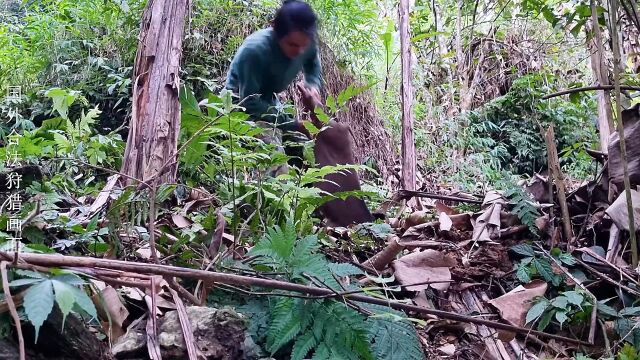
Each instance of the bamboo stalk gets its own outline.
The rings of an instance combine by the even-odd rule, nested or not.
[[[632,202],[631,189],[628,168],[624,130],[621,117],[621,96],[620,73],[619,75],[621,58],[619,46],[617,23],[617,17],[618,5],[617,0],[611,0],[610,4],[611,8],[610,15],[610,24],[611,40],[613,45],[614,59],[614,81],[616,101],[616,112],[617,128],[620,140],[621,161],[623,165],[623,171],[624,183],[627,205],[629,221],[629,229],[631,245],[632,259],[632,264],[635,269],[638,265],[638,253]]]

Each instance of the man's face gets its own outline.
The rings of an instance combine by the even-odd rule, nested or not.
[[[284,37],[279,41],[280,46],[286,56],[292,59],[302,54],[310,44],[311,40],[308,35],[297,31],[295,31],[290,33]]]

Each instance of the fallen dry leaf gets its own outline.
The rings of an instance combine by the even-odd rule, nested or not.
[[[407,290],[416,291],[426,289],[429,287],[442,291],[449,289],[449,282],[445,282],[451,280],[451,274],[449,268],[456,265],[456,260],[439,251],[429,249],[421,252],[416,252],[412,253],[392,262],[392,266],[395,272],[396,279],[403,285],[408,285],[425,282],[434,281],[444,281],[436,283],[419,285],[407,286]]]
[[[449,356],[453,356],[455,353],[456,349],[455,345],[451,344],[448,344],[438,348],[438,350],[444,354]]]
[[[453,225],[453,223],[451,219],[445,212],[441,212],[439,215],[440,229],[442,231],[450,231]]]
[[[403,224],[403,228],[406,229],[410,228],[417,225],[425,223],[428,221],[428,217],[429,213],[426,211],[421,211],[423,210],[419,211],[416,211],[412,213],[404,220]]]
[[[129,314],[127,309],[122,302],[116,290],[112,286],[108,286],[99,293],[93,296],[93,301],[98,311],[103,319],[108,319],[107,315],[105,312],[105,307],[111,320],[111,332],[109,332],[109,324],[107,320],[103,325],[106,323],[105,333],[109,334],[112,341],[117,339],[124,334],[123,325]]]
[[[444,204],[440,201],[439,200],[435,202],[436,213],[441,213],[443,212],[448,215],[453,215],[458,214],[458,212],[450,207]]]
[[[626,198],[626,193],[623,191],[613,203],[605,211],[619,229],[629,231],[629,225],[628,210]],[[631,192],[631,196],[633,208],[633,216],[636,229],[640,226],[640,193],[632,189]]]
[[[518,286],[509,292],[495,299],[489,301],[490,304],[497,308],[502,318],[511,324],[520,327],[525,325],[526,315],[529,310],[534,304],[530,301],[539,296],[543,296],[547,290],[548,284],[541,280],[535,280],[527,284]],[[504,332],[500,338],[504,341],[510,341],[516,334]]]
[[[191,221],[182,215],[178,214],[172,214],[172,219],[175,224],[178,228],[185,228],[191,226]]]

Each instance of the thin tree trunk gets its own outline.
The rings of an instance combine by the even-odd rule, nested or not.
[[[189,0],[149,0],[143,14],[138,48],[134,65],[133,82],[133,108],[125,155],[121,172],[132,177],[146,181],[155,177],[158,184],[175,182],[177,167],[177,143],[180,125],[179,80],[179,68],[181,58],[185,16],[189,7]]]
[[[604,48],[602,34],[597,20],[596,9],[596,0],[591,0],[591,12],[592,10],[591,24],[593,35],[587,43],[587,47],[590,52],[591,68],[595,79],[598,85],[609,85],[608,69],[604,57]],[[612,107],[610,95],[610,91],[598,91],[597,96],[598,122],[600,138],[600,150],[606,153],[609,142],[609,137],[614,127],[612,113]]]
[[[411,190],[416,190],[416,159],[413,129],[413,123],[412,104],[413,100],[411,52],[409,21],[409,0],[400,0],[399,12],[400,22],[401,57],[402,71],[402,87],[401,85],[402,107],[402,184],[404,189]]]

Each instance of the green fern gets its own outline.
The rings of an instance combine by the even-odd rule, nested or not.
[[[377,314],[371,317],[367,320],[371,342],[373,343],[373,351],[377,360],[394,359],[419,360],[425,359],[417,334],[414,328],[401,312],[378,305],[362,304],[367,309]],[[390,315],[390,320],[386,315]]]
[[[368,319],[357,311],[347,306],[344,302],[331,299],[308,299],[281,297],[271,300],[268,306],[252,303],[240,308],[251,319],[257,319],[258,325],[250,326],[250,334],[258,343],[263,343],[272,356],[277,353],[290,351],[291,360],[311,359],[390,359],[392,353],[394,358],[411,359],[423,359],[419,341],[412,326],[409,322],[397,319],[402,317],[402,313],[381,306],[377,307],[366,304],[358,305],[380,315]],[[290,221],[282,228],[278,227],[268,230],[265,236],[255,244],[247,256],[256,256],[250,263],[256,268],[285,274],[286,280],[309,283],[308,275],[318,281],[339,291],[344,291],[335,279],[363,273],[352,264],[338,264],[327,261],[320,251],[317,236],[311,235],[299,239],[296,233],[294,224]],[[268,312],[268,319],[266,323],[260,313]],[[390,313],[395,317],[391,320],[383,316]]]
[[[509,202],[514,206],[512,210],[524,225],[526,225],[532,234],[537,237],[539,236],[539,231],[535,221],[541,215],[539,210],[533,205],[531,198],[521,187],[511,183],[512,182],[505,182],[506,188],[504,195],[509,199]]]

